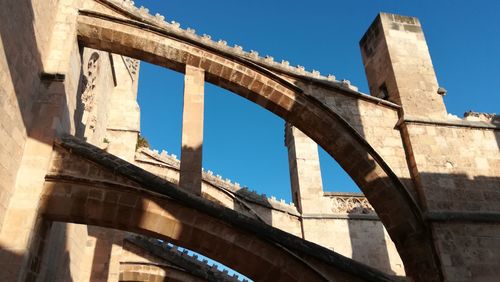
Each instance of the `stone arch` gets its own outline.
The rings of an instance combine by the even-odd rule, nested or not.
[[[199,42],[175,34],[170,30],[156,26],[141,20],[140,16],[121,11],[115,6],[109,5],[114,11],[110,14],[123,13],[126,18],[107,15],[100,12],[80,11],[77,29],[79,41],[86,46],[139,59],[177,71],[184,72],[185,66],[190,65],[204,70],[206,81],[231,91],[269,110],[295,126],[312,138],[332,156],[356,182],[376,211],[398,249],[406,269],[406,273],[416,279],[431,280],[440,280],[440,273],[429,229],[416,202],[387,164],[365,139],[361,136],[338,114],[304,92],[293,84],[265,68],[243,58],[222,52]]]
[[[68,222],[118,229],[165,240],[206,255],[258,281],[391,281],[392,278],[378,271],[258,221],[177,188],[167,181],[128,163],[95,147],[73,137],[65,137],[61,143],[56,146],[50,171],[47,175],[41,199],[40,214],[45,220]]]

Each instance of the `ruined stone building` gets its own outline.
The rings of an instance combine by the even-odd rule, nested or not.
[[[500,276],[500,125],[496,116],[474,113],[463,119],[448,116],[420,24],[417,18],[381,13],[359,41],[371,95],[363,94],[348,81],[290,66],[242,49],[180,27],[125,0],[48,0],[16,1],[1,0],[0,11],[0,281],[235,281],[239,279],[176,247],[181,246],[219,262],[256,281],[497,281]],[[286,120],[285,139],[289,157],[293,204],[256,194],[201,167],[201,156],[205,81],[231,91]],[[140,113],[136,98],[141,60],[185,74],[181,158],[136,146],[140,129]],[[328,152],[356,182],[364,195],[323,192],[316,143]]]

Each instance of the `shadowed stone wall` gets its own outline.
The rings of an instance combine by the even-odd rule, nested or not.
[[[56,6],[58,1],[54,0],[42,1],[2,1],[0,12],[0,138],[0,180],[0,229],[1,229],[4,217],[15,183],[17,172],[20,166],[26,140],[33,121],[33,106],[39,98],[39,93],[43,88],[41,76],[43,65],[49,53],[53,28],[57,10]]]
[[[262,106],[289,121],[316,140],[338,161],[360,186],[379,214],[405,262],[406,272],[416,281],[446,280],[455,281],[496,279],[500,259],[494,248],[499,243],[499,127],[491,122],[453,120],[447,117],[421,28],[418,19],[381,13],[360,43],[371,91],[376,98],[359,93],[348,81],[341,81],[261,57],[255,52],[248,52],[181,29],[173,23],[164,23],[162,16],[150,16],[146,9],[136,9],[127,1],[87,0],[45,1],[0,1],[0,139],[0,249],[0,278],[5,281],[32,280],[38,277],[84,280],[93,275],[99,280],[116,272],[118,254],[106,234],[70,224],[46,222],[37,217],[40,196],[53,152],[54,139],[67,133],[75,135],[128,161],[133,161],[135,142],[139,129],[139,111],[136,101],[138,62],[83,46],[88,46],[128,55],[183,72],[188,65],[203,70],[207,81],[230,90]],[[350,214],[343,218],[320,215],[302,215],[290,205],[249,195],[246,191],[214,186],[207,177],[202,184],[202,195],[255,219],[299,236],[304,236],[303,227],[312,231],[311,240],[389,272],[401,273],[400,263],[393,259],[394,248],[379,247],[390,243],[386,232],[376,220]],[[176,169],[156,168],[148,164],[155,173],[178,179]],[[324,208],[335,209],[327,194]],[[369,242],[378,242],[374,249],[361,247]],[[60,191],[71,190],[70,186],[58,183]],[[95,268],[107,259],[109,268]],[[201,245],[202,250],[211,251],[209,245]],[[67,204],[59,198],[61,208]],[[86,194],[85,201],[95,196]],[[78,11],[83,7],[94,11]],[[342,244],[334,241],[344,237]],[[87,193],[87,186],[80,188]]]
[[[417,18],[381,13],[375,20],[360,42],[366,72],[372,95],[391,101],[401,106],[398,123],[395,127],[400,130],[410,173],[415,189],[414,195],[423,211],[430,226],[436,254],[440,259],[442,279],[449,281],[494,281],[498,275],[498,266],[500,262],[500,256],[489,248],[499,245],[500,219],[500,148],[499,144],[500,128],[495,123],[495,115],[486,115],[476,114],[479,118],[462,119],[448,115],[441,96],[445,93],[439,88],[420,23]]]
[[[480,122],[457,121],[454,123],[444,124],[437,121],[423,120],[407,120],[404,125],[408,133],[414,158],[414,172],[418,177],[417,185],[422,202],[425,206],[432,225],[436,247],[439,252],[445,278],[451,281],[494,281],[498,276],[498,267],[500,263],[500,254],[495,250],[500,244],[500,176],[500,164],[499,147],[500,129],[490,124],[485,125]]]

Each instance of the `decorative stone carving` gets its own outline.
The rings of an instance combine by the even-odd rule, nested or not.
[[[100,67],[99,54],[95,51],[90,57],[87,66],[87,70],[85,75],[84,73],[84,78],[86,81],[85,87],[82,94],[81,98],[84,106],[84,111],[91,112],[95,104],[94,98],[95,94],[94,93],[94,89],[96,85],[97,76],[99,72]]]
[[[125,64],[128,70],[131,74],[135,76],[136,72],[137,73],[139,66],[139,60],[133,59],[128,57],[124,57]]]
[[[254,59],[258,59],[259,57],[259,53],[257,51],[251,50],[249,56],[250,54],[250,57]]]
[[[365,197],[347,196],[331,196],[332,208],[332,212],[336,213],[359,214],[370,214],[375,215],[375,212],[373,208]]]
[[[138,11],[140,15],[144,16],[145,17],[149,16],[149,9],[145,8],[146,7],[141,6]]]
[[[472,121],[483,121],[492,123],[496,124],[500,124],[500,116],[494,113],[483,113],[477,112],[469,111],[464,113],[464,116],[465,120]]]

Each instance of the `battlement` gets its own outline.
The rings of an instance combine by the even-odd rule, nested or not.
[[[152,254],[178,266],[194,272],[201,272],[218,280],[216,281],[239,282],[248,282],[248,280],[235,273],[231,275],[229,274],[227,269],[214,262],[210,262],[206,259],[201,257],[196,254],[188,252],[186,249],[179,247],[167,242],[163,242],[157,239],[144,237],[139,235],[129,235],[125,240],[144,249]]]
[[[210,170],[203,169],[202,174],[202,180],[215,187],[226,191],[247,201],[264,206],[283,211],[294,215],[298,215],[298,212],[293,202],[288,203],[282,199],[278,199],[273,196],[268,197],[266,194],[260,194],[254,190],[249,189],[248,187],[242,186],[238,182],[234,182],[227,178],[223,178],[221,175],[217,174]],[[180,161],[176,155],[163,151],[161,153],[157,150],[152,150],[144,147],[138,149],[136,156],[136,160],[143,161],[145,160],[141,155],[149,157],[154,160],[154,165],[169,167],[178,171],[180,170]]]
[[[289,203],[282,199],[278,199],[273,196],[268,197],[266,194],[260,194],[254,190],[249,189],[218,174],[214,174],[211,170],[203,170],[202,175],[203,180],[216,188],[224,190],[247,201],[274,209],[286,212],[293,215],[300,215],[293,201]],[[365,215],[376,215],[375,211],[363,194],[353,193],[331,192],[325,192],[324,197],[329,199],[329,210],[334,214]],[[154,159],[153,165],[169,167],[178,171],[180,168],[180,161],[175,154],[170,154],[166,151],[152,150],[144,147],[137,150],[136,160],[145,161],[144,156]]]
[[[306,70],[304,66],[300,65],[292,66],[288,60],[275,61],[273,56],[268,55],[262,56],[256,50],[245,51],[242,46],[238,45],[229,46],[227,42],[223,39],[215,40],[208,34],[197,35],[196,30],[189,27],[185,28],[181,27],[180,23],[173,21],[167,22],[164,16],[159,14],[151,15],[148,9],[142,6],[137,8],[132,0],[107,0],[118,7],[131,14],[152,25],[166,30],[178,36],[192,40],[199,44],[207,46],[221,52],[256,63],[262,66],[268,67],[289,75],[296,76],[323,82],[329,85],[362,94],[364,94],[358,91],[358,87],[352,85],[350,81],[346,79],[337,80],[336,76],[332,74],[322,75],[318,70]]]
[[[477,112],[469,111],[464,113],[464,119],[468,121],[481,121],[490,123],[494,125],[500,125],[500,116],[499,116],[495,113],[483,113]]]

